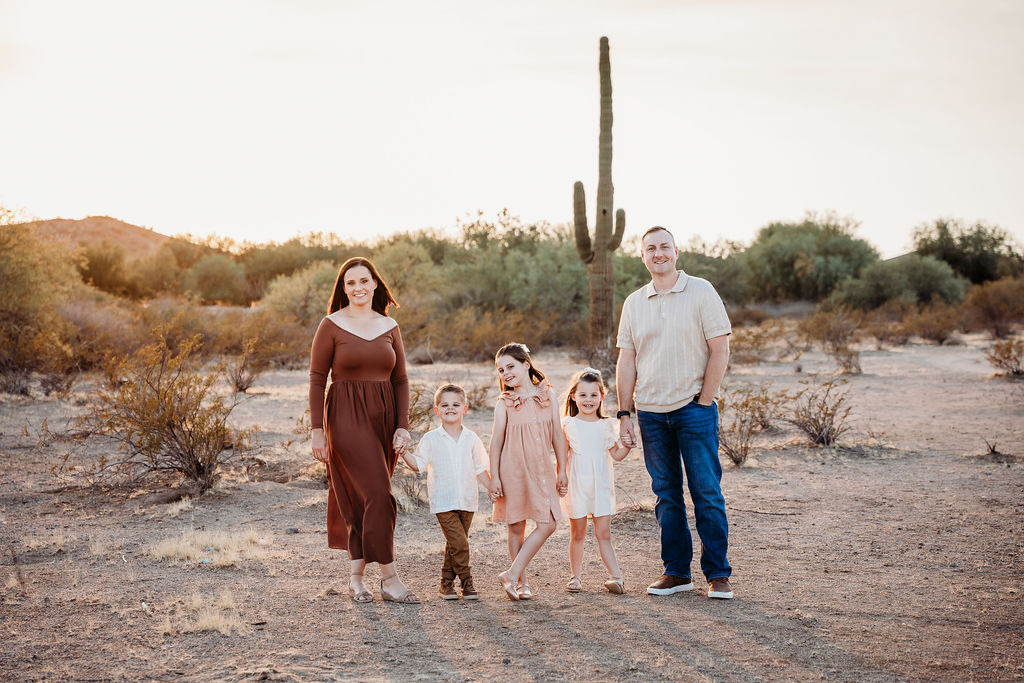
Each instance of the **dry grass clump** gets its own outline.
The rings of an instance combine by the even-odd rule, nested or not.
[[[89,542],[89,555],[92,557],[101,557],[109,555],[112,551],[112,546],[104,540],[96,537],[90,537]]]
[[[852,408],[848,403],[848,392],[839,389],[847,380],[828,380],[820,383],[810,380],[804,380],[800,383],[806,386],[797,394],[788,420],[803,432],[813,444],[831,447],[836,444],[840,436],[851,428],[845,423]]]
[[[175,502],[168,504],[165,509],[166,515],[170,518],[177,518],[181,513],[195,509],[192,497],[187,496]]]
[[[75,535],[66,532],[61,528],[51,530],[47,534],[27,536],[22,539],[22,544],[26,551],[37,551],[47,549],[53,554],[64,552],[65,546],[73,541],[77,540]]]
[[[272,537],[262,536],[252,529],[236,532],[189,529],[178,536],[155,542],[149,549],[149,555],[156,559],[188,563],[207,564],[217,567],[233,566],[243,560],[253,560],[265,557],[267,547],[272,544]]]
[[[172,635],[180,633],[191,633],[211,631],[218,632],[225,636],[230,636],[234,634],[244,635],[250,632],[249,624],[243,620],[233,595],[224,587],[216,597],[211,598],[196,592],[191,593],[173,616],[166,616],[156,629],[160,635]]]
[[[986,358],[993,367],[1013,377],[1024,377],[1024,340],[1018,339],[997,340],[985,353]]]

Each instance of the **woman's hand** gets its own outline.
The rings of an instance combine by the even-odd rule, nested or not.
[[[557,492],[560,497],[566,496],[568,492],[568,483],[567,474],[563,471],[558,473],[556,481]]]
[[[500,479],[498,476],[492,476],[490,485],[488,488],[490,500],[493,502],[503,496],[503,492]]]
[[[325,434],[323,428],[314,428],[312,431],[312,454],[315,459],[326,464],[328,460],[328,452]]]
[[[394,434],[393,441],[394,449],[399,456],[403,456],[412,445],[412,439],[408,431],[403,428],[397,428]]]

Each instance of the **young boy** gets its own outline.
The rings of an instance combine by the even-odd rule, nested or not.
[[[427,483],[431,512],[435,514],[446,539],[446,546],[441,572],[440,593],[445,600],[459,599],[454,587],[455,576],[460,578],[463,600],[476,600],[479,596],[473,585],[469,560],[468,532],[475,512],[478,508],[477,480],[486,488],[491,483],[486,468],[486,451],[480,438],[472,431],[462,425],[464,415],[469,411],[464,388],[454,384],[446,384],[439,387],[434,395],[434,412],[441,420],[441,426],[426,433],[420,441],[415,456],[403,452],[403,458],[410,468],[417,472],[427,471]]]

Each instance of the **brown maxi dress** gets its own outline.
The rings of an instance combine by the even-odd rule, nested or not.
[[[408,428],[409,391],[403,343],[397,326],[369,340],[341,328],[328,318],[324,318],[317,329],[311,349],[309,401],[312,428],[325,428],[328,451],[327,469],[329,486],[327,517],[328,547],[335,549],[347,549],[351,559],[386,564],[394,561],[393,542],[397,506],[391,490],[391,478],[398,458],[392,443],[396,428]],[[328,372],[332,383],[327,387]]]

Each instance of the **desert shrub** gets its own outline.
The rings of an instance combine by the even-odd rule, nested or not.
[[[409,416],[410,431],[425,432],[431,428],[433,416],[433,389],[422,383],[416,382],[410,382],[409,389],[410,393]]]
[[[804,388],[797,393],[788,420],[803,432],[814,445],[833,446],[849,428],[846,421],[852,408],[848,402],[848,391],[841,390],[842,385],[846,384],[845,380],[828,380],[820,383],[810,380],[802,380]]]
[[[993,367],[1010,375],[1016,377],[1024,376],[1024,340],[1016,339],[1009,339],[1005,340],[997,340],[985,354],[988,361]]]
[[[213,253],[203,256],[184,273],[184,287],[199,297],[205,303],[243,304],[247,302],[245,274],[244,267],[234,261],[225,254]]]
[[[142,347],[132,355],[117,362],[113,373],[120,378],[119,386],[103,388],[95,394],[89,407],[75,422],[77,438],[103,437],[116,444],[120,452],[112,462],[102,461],[101,469],[123,473],[134,478],[152,472],[174,471],[195,483],[201,492],[207,490],[216,482],[221,465],[229,460],[252,432],[235,432],[227,426],[227,419],[237,403],[213,394],[212,388],[218,376],[214,373],[204,374],[200,365],[198,337],[193,337],[173,347],[165,342],[155,342]]]
[[[723,421],[720,428],[719,437],[720,449],[737,465],[741,465],[747,460],[754,437],[757,433],[771,428],[774,420],[782,417],[783,405],[790,398],[786,392],[771,393],[769,384],[762,384],[755,387],[745,387],[727,391],[719,403],[720,410]]]
[[[772,345],[785,337],[784,322],[770,319],[758,325],[734,328],[730,338],[730,362],[738,364],[750,364],[762,362],[769,359]]]
[[[878,259],[877,251],[866,242],[853,236],[855,222],[830,215],[818,216],[810,214],[800,223],[773,223],[759,230],[753,242],[744,255],[752,290],[761,298],[819,300],[828,296],[839,283],[858,274],[863,268]]]
[[[1016,324],[1024,323],[1024,276],[1014,278],[1004,278],[972,287],[964,304],[965,317],[971,329],[982,329],[990,331],[994,337],[999,338],[1007,336]]]
[[[62,319],[68,323],[66,341],[71,350],[73,363],[78,370],[87,371],[102,368],[112,358],[125,357],[137,348],[141,334],[137,327],[135,313],[121,301],[111,296],[94,291],[81,291],[59,307],[58,312]]]
[[[876,338],[876,349],[881,350],[887,346],[902,346],[908,343],[913,333],[905,319],[917,311],[914,307],[899,299],[895,299],[865,314],[862,330],[866,334]]]
[[[176,293],[181,289],[183,270],[179,265],[173,247],[169,244],[164,244],[152,256],[134,261],[128,269],[128,274],[131,292],[136,296],[143,298],[149,298]]]
[[[487,410],[493,406],[488,400],[492,390],[494,387],[489,384],[477,384],[464,387],[466,391],[467,404],[471,410]]]
[[[215,335],[211,330],[210,316],[193,299],[161,298],[149,302],[136,310],[136,325],[139,332],[138,345],[158,343],[165,344],[175,351],[194,338],[198,338],[199,342],[194,348],[200,353],[216,353],[216,349],[212,343]]]
[[[876,308],[888,302],[899,301],[909,304],[915,304],[940,299],[947,303],[955,303],[961,301],[968,285],[967,281],[957,275],[948,264],[933,257],[908,254],[897,258],[870,264],[863,269],[859,276],[846,280],[839,285],[833,297],[836,302],[863,310]]]
[[[749,326],[757,326],[769,319],[768,314],[757,308],[745,307],[741,307],[734,310],[729,310],[728,314],[731,323],[734,328]]]
[[[292,317],[309,330],[311,340],[312,331],[326,314],[340,265],[325,261],[317,261],[290,275],[276,278],[268,284],[267,293],[258,304],[258,309],[267,311],[272,314]]]
[[[128,279],[125,264],[125,251],[121,246],[112,244],[102,239],[99,243],[85,244],[81,246],[81,258],[78,263],[78,268],[83,281],[103,291],[116,295],[123,295],[127,293],[128,287]]]
[[[250,337],[243,341],[241,352],[228,358],[225,364],[225,374],[233,389],[238,393],[246,393],[258,377],[270,367],[271,358],[261,352],[263,348],[258,337]]]
[[[847,307],[837,306],[830,310],[824,309],[801,321],[798,327],[799,333],[807,342],[819,344],[825,352],[834,359],[842,373],[859,374],[861,370],[858,350],[854,346],[859,336],[863,314]]]
[[[940,345],[951,340],[961,327],[962,313],[959,307],[947,305],[939,300],[929,305],[923,306],[907,315],[903,324],[905,329],[911,334]]]
[[[956,273],[976,284],[1011,276],[1024,275],[1024,257],[1008,231],[996,226],[989,226],[979,222],[968,228],[957,220],[939,219],[933,223],[920,226],[914,231],[914,247],[917,253],[923,256],[932,256],[949,264]]]
[[[70,352],[63,340],[65,326],[58,314],[58,308],[76,288],[83,287],[75,267],[76,257],[54,245],[43,245],[26,226],[6,224],[15,216],[0,207],[0,280],[3,284],[3,294],[0,298],[0,392],[28,394],[34,372],[63,374],[70,364]]]

